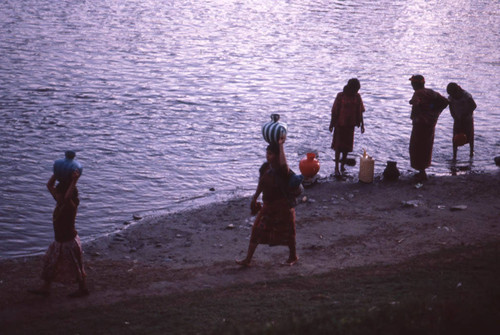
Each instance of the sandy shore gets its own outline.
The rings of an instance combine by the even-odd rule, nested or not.
[[[287,247],[258,246],[251,268],[239,268],[233,259],[244,257],[248,244],[253,219],[249,210],[249,198],[243,198],[155,218],[145,218],[115,234],[100,238],[84,245],[86,267],[91,296],[75,301],[65,297],[76,287],[54,286],[51,296],[47,298],[29,295],[26,290],[39,284],[40,256],[0,261],[0,323],[28,320],[27,315],[38,315],[63,309],[107,304],[140,296],[164,295],[191,290],[219,287],[239,283],[252,283],[297,276],[305,276],[355,266],[398,263],[410,257],[460,245],[478,245],[500,240],[500,172],[495,173],[440,177],[431,176],[421,187],[416,187],[408,177],[392,183],[377,180],[371,184],[323,180],[304,190],[305,201],[297,206],[297,248],[300,261],[292,267],[281,265],[287,259]]]

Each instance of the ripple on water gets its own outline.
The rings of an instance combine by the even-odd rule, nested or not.
[[[365,106],[366,133],[362,135],[356,130],[353,157],[360,155],[364,147],[376,160],[375,173],[381,173],[387,160],[396,160],[402,171],[410,170],[408,162],[408,143],[411,130],[408,101],[412,94],[408,79],[413,73],[424,73],[429,87],[444,94],[447,82],[456,81],[471,93],[479,104],[476,113],[476,156],[469,164],[467,149],[459,150],[458,173],[496,170],[491,156],[498,148],[499,95],[497,87],[498,61],[495,51],[499,43],[500,22],[496,2],[477,1],[458,6],[454,2],[362,1],[353,2],[323,1],[308,3],[279,0],[264,2],[181,1],[174,7],[158,1],[101,2],[92,0],[83,2],[65,1],[27,0],[8,1],[2,12],[0,46],[0,187],[0,257],[11,257],[43,250],[52,239],[51,214],[54,202],[44,187],[54,162],[67,148],[75,150],[85,169],[79,184],[82,202],[77,219],[78,232],[84,239],[114,230],[135,213],[161,213],[220,200],[230,196],[251,194],[256,184],[258,166],[265,160],[260,128],[272,112],[280,113],[290,129],[286,146],[290,165],[298,171],[298,162],[309,149],[319,153],[322,176],[328,176],[333,170],[331,135],[328,130],[330,110],[334,97],[351,77],[359,77]],[[446,109],[438,123],[431,174],[453,174],[453,166],[450,162],[452,119]]]

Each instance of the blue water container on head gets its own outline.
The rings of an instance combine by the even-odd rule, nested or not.
[[[269,143],[274,143],[272,142],[278,143],[280,138],[287,135],[287,126],[285,123],[279,122],[280,114],[271,114],[271,122],[265,123],[262,127],[262,134],[265,141]]]
[[[78,170],[80,175],[82,174],[83,167],[78,161],[74,159],[75,155],[76,155],[74,151],[69,150],[65,152],[65,158],[56,160],[54,162],[53,168],[53,172],[56,178],[60,182],[69,182],[74,171]]]

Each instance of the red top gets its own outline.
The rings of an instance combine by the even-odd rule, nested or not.
[[[415,91],[411,100],[410,101],[411,106],[412,104],[411,119],[416,122],[435,123],[443,109],[448,105],[448,100],[442,96],[438,93],[430,89],[424,88]]]
[[[360,94],[358,92],[354,95],[348,95],[342,92],[338,93],[331,110],[331,120],[330,127],[349,127],[360,126],[362,118],[362,114],[365,110]]]
[[[271,203],[278,200],[285,199],[286,197],[283,191],[283,184],[287,179],[287,175],[288,169],[287,165],[282,166],[277,170],[273,169],[269,163],[264,163],[261,168],[260,173],[259,184],[262,188],[263,195],[263,199],[264,203]]]

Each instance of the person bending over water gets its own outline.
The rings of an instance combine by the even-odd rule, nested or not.
[[[477,106],[470,93],[461,88],[458,84],[452,82],[447,85],[447,92],[449,95],[449,106],[450,112],[454,120],[453,131],[453,159],[456,160],[457,156],[457,151],[458,145],[455,138],[458,134],[465,134],[466,138],[465,143],[469,143],[470,157],[473,157],[474,147],[474,126],[473,113]]]

